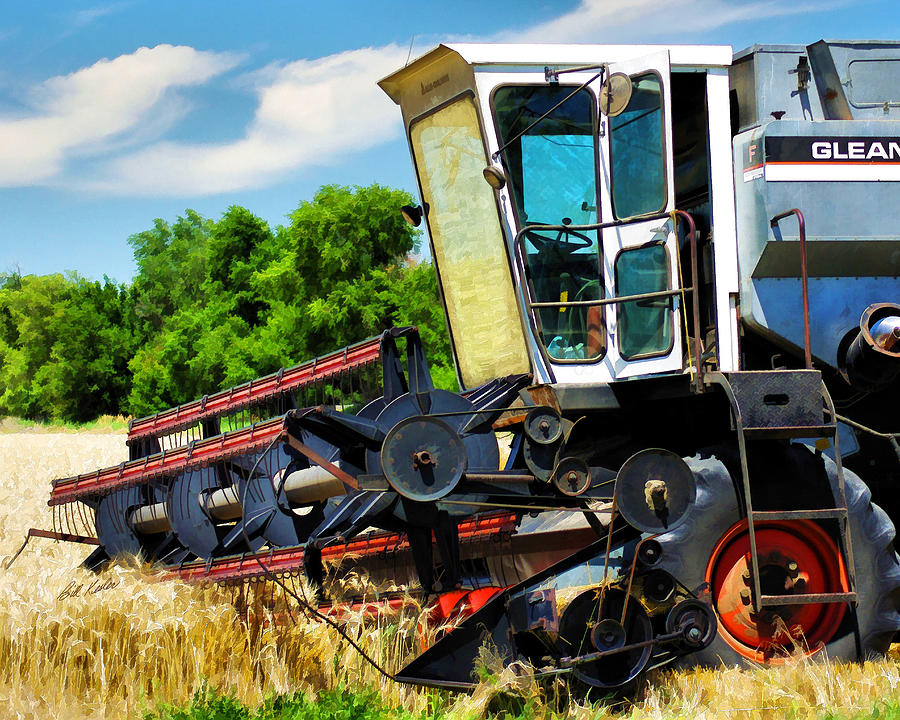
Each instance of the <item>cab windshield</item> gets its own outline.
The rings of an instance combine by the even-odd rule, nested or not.
[[[501,146],[515,138],[503,152],[503,160],[508,177],[519,227],[546,225],[585,225],[597,222],[596,154],[595,141],[595,101],[592,93],[575,85],[508,85],[497,88],[493,95],[493,108]],[[568,302],[600,299],[602,293],[599,266],[598,231],[543,230],[539,227],[529,227],[524,236],[525,253],[531,277],[532,302]],[[548,355],[555,361],[575,361],[594,360],[602,356],[605,345],[602,307],[562,307],[538,309],[539,331]],[[536,120],[549,111],[547,116],[528,129]]]

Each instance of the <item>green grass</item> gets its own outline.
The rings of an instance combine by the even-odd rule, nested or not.
[[[417,715],[401,708],[391,707],[383,701],[377,690],[371,688],[354,691],[342,685],[335,689],[322,691],[316,695],[301,693],[270,698],[257,708],[249,708],[234,697],[206,687],[196,693],[191,702],[184,706],[161,705],[143,716],[143,720],[460,720],[448,713],[446,704],[436,695],[434,706],[427,712]],[[487,720],[535,720],[537,715],[544,720],[563,720],[572,715],[563,708],[557,708],[555,712],[546,707],[537,710],[530,702],[518,704],[493,704],[481,717]],[[870,711],[848,715],[824,710],[816,716],[820,720],[900,720],[900,701],[878,701]],[[592,713],[589,708],[580,708],[584,713],[576,713],[576,717],[620,717],[624,720],[635,720],[636,716],[626,708],[620,713],[609,713],[609,708],[598,705]]]
[[[406,710],[388,707],[374,689],[352,691],[342,685],[335,689],[319,692],[317,696],[301,693],[270,698],[257,708],[249,708],[232,696],[223,694],[207,687],[196,693],[190,704],[180,707],[164,705],[144,715],[144,720],[440,720],[440,712],[419,718]]]
[[[887,702],[883,701],[877,703],[871,711],[850,716],[826,712],[822,717],[823,720],[900,720],[900,702],[896,701]]]

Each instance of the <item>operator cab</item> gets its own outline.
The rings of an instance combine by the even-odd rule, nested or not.
[[[604,384],[635,377],[694,374],[698,362],[696,346],[727,369],[735,362],[736,324],[733,302],[737,291],[727,73],[732,51],[727,47],[442,45],[379,83],[402,108],[419,183],[461,385],[469,389],[498,376],[531,371],[537,383]],[[714,224],[725,229],[722,254],[732,253],[716,288],[711,281],[715,257],[709,234]],[[688,242],[686,217],[671,214],[677,209],[690,211],[699,231],[693,256]],[[698,293],[699,318],[693,311],[692,286]],[[728,319],[716,336],[716,313]],[[710,128],[711,116],[724,118],[721,128]],[[711,203],[712,187],[722,202]]]

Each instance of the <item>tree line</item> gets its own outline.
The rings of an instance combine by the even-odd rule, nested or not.
[[[0,415],[82,422],[107,414],[126,414],[139,417],[272,372],[370,336],[392,325],[419,325],[438,385],[455,388],[455,379],[433,265],[411,259],[419,247],[419,231],[404,222],[398,208],[414,201],[405,191],[375,185],[364,187],[325,186],[290,214],[288,224],[274,228],[242,206],[231,206],[217,222],[190,210],[172,223],[157,219],[152,228],[129,237],[138,271],[130,284],[93,281],[74,274],[25,275],[15,272],[0,274]]]

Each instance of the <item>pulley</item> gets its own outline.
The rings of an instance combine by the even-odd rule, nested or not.
[[[717,631],[717,622],[715,614],[709,605],[695,598],[688,598],[675,605],[669,612],[666,619],[666,633],[681,632],[681,638],[678,643],[684,651],[695,651],[705,648],[715,639]]]
[[[529,411],[525,419],[523,429],[527,438],[533,442],[543,445],[550,445],[562,438],[562,420],[558,412],[549,406],[538,406]]]
[[[453,491],[466,471],[495,471],[499,466],[499,449],[493,432],[468,432],[472,417],[477,417],[476,408],[467,397],[439,389],[432,389],[424,393],[405,393],[388,403],[377,415],[373,424],[385,435],[379,450],[369,449],[366,454],[366,471],[371,474],[383,474],[393,490],[409,500],[427,502],[438,500]]]
[[[574,457],[566,457],[559,461],[553,473],[552,480],[556,488],[564,495],[573,497],[581,495],[591,487],[591,475],[590,468],[584,460]]]
[[[611,587],[604,590],[602,608],[600,588],[585,591],[572,600],[563,613],[560,622],[558,649],[562,655],[573,660],[573,673],[579,680],[592,687],[607,689],[620,688],[632,682],[646,667],[651,657],[653,632],[650,619],[640,603],[632,598],[626,605],[626,593],[620,589]],[[607,656],[578,663],[578,657],[617,649]],[[630,645],[642,645],[630,649]]]
[[[390,485],[402,496],[415,501],[426,502],[437,500],[449,494],[459,482],[467,466],[467,459],[462,440],[450,426],[441,419],[427,416],[416,416],[403,419],[389,431],[382,446],[381,457],[382,470]]]
[[[652,570],[643,576],[643,592],[645,597],[655,603],[664,603],[670,600],[674,593],[676,586],[674,578],[668,573],[662,570]]]
[[[551,481],[557,462],[557,454],[563,439],[564,429],[564,421],[556,410],[548,406],[538,406],[531,409],[526,416],[523,426],[525,440],[523,450],[523,457],[528,468],[536,478],[545,482]]]
[[[631,456],[620,468],[616,481],[617,509],[631,526],[645,533],[658,533],[671,531],[681,524],[696,498],[696,482],[692,472],[685,462],[673,452],[662,449],[645,449]]]

